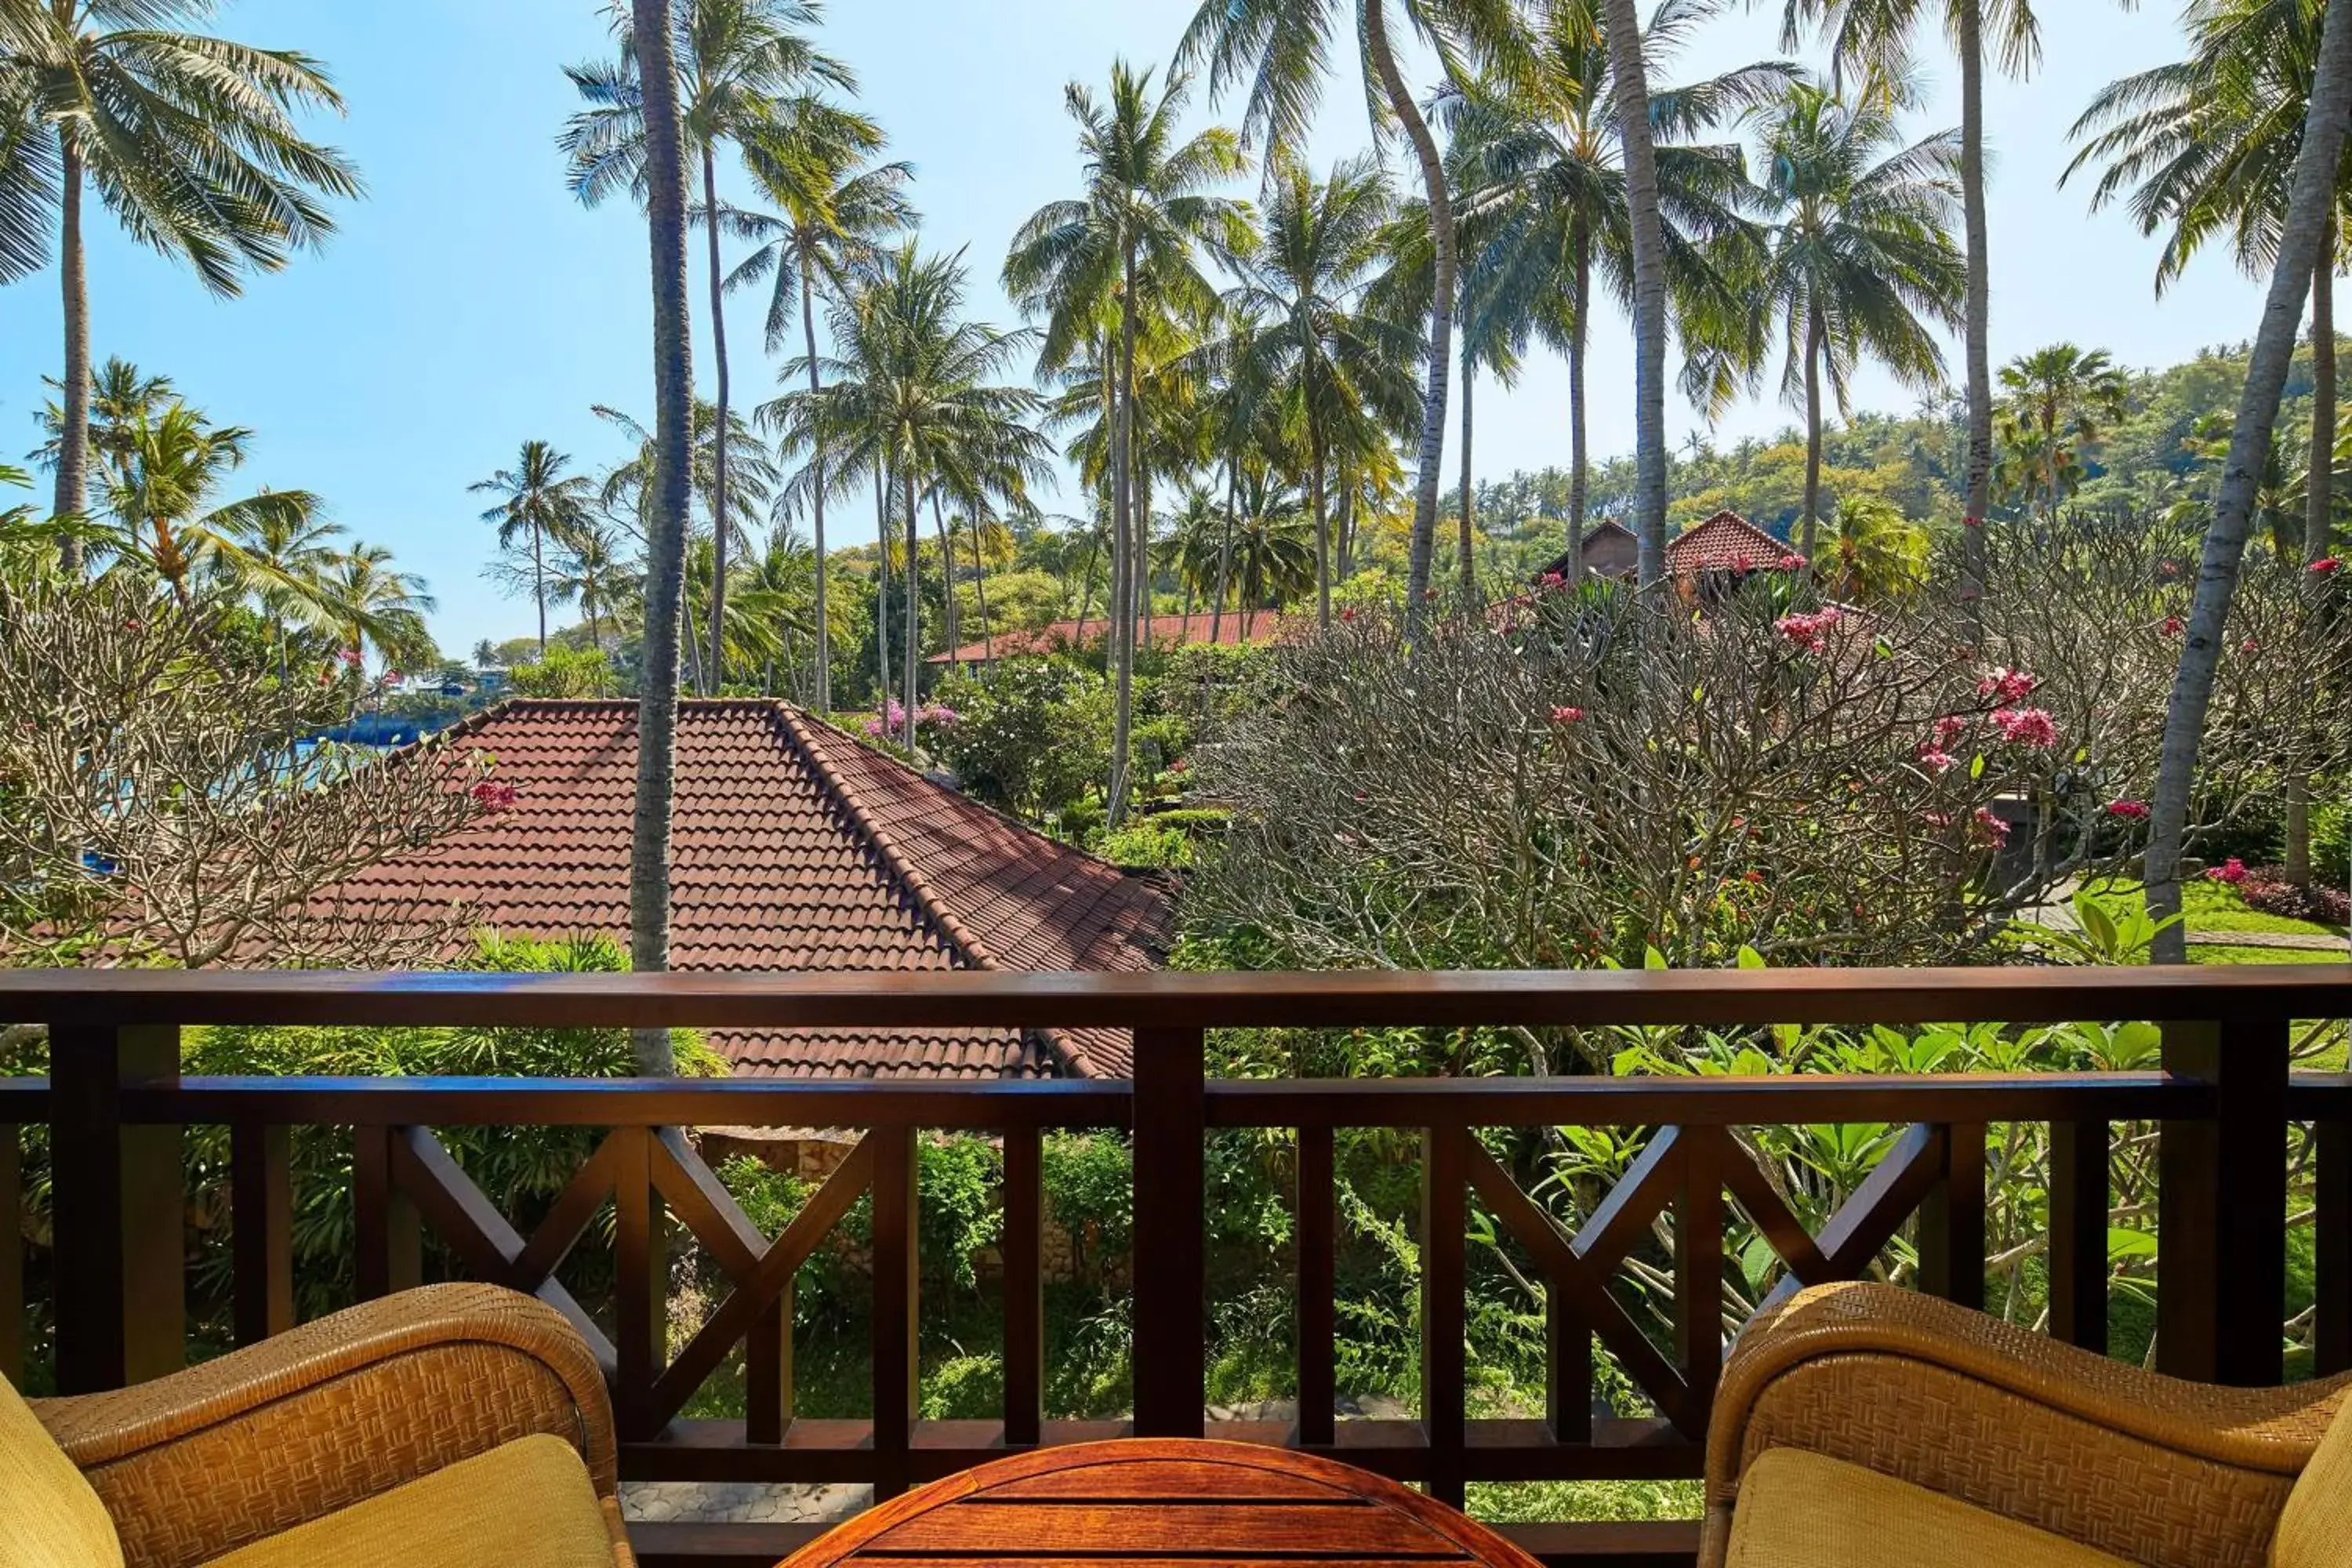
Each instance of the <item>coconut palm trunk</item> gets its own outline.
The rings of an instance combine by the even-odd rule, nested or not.
[[[1328,630],[1330,623],[1331,565],[1324,444],[1320,425],[1310,415],[1307,421],[1310,453],[1308,480],[1315,532],[1318,585],[1318,627]]]
[[[890,618],[887,600],[892,585],[892,572],[888,557],[891,552],[887,510],[890,479],[885,466],[877,460],[874,483],[877,506],[877,681],[880,689],[879,710],[885,731],[887,726],[892,679]]]
[[[1221,641],[1222,621],[1230,587],[1233,537],[1238,503],[1239,479],[1236,461],[1230,454],[1227,459],[1228,487],[1223,530],[1219,549],[1215,599],[1212,612],[1211,643],[1213,647]]]
[[[2332,478],[2336,424],[2336,365],[2332,302],[2336,226],[2332,210],[2322,225],[2319,255],[2311,280],[2311,331],[2314,374],[2311,439],[2306,482],[2305,558],[2311,563],[2331,555],[2333,506]],[[2284,868],[2289,879],[2302,886],[2311,882],[2311,779],[2300,771],[2290,769],[2282,789],[2284,822]],[[2306,580],[2314,592],[2325,580],[2315,576]]]
[[[1636,445],[1636,514],[1640,584],[1646,587],[1664,576],[1666,538],[1667,458],[1664,416],[1666,319],[1664,232],[1659,205],[1659,184],[1636,0],[1603,0],[1602,16],[1616,94],[1631,236],[1635,351]]]
[[[65,346],[58,457],[53,510],[58,518],[80,517],[87,509],[90,376],[89,300],[82,220],[84,172],[71,138],[62,140],[62,227],[60,267]],[[80,541],[68,531],[60,541],[60,557],[68,573],[80,571],[83,556]]]
[[[724,678],[723,645],[729,550],[729,450],[730,388],[723,305],[723,274],[719,229],[719,213],[714,150],[707,143],[701,150],[701,171],[705,205],[710,319],[716,385],[712,504],[714,543],[708,656],[705,664],[705,695],[715,695]]]
[[[950,651],[961,645],[961,617],[955,594],[954,575],[956,568],[955,552],[940,492],[935,487],[931,496],[936,535],[941,547],[943,583],[943,626],[944,646]]]
[[[1137,589],[1140,578],[1134,526],[1132,473],[1136,277],[1134,245],[1130,237],[1122,258],[1122,293],[1112,438],[1113,537],[1112,621],[1108,641],[1114,668],[1115,700],[1114,734],[1107,805],[1108,821],[1114,828],[1123,823],[1129,787]]]
[[[2168,708],[2145,871],[2147,908],[2158,919],[2181,912],[2179,868],[2186,822],[2221,647],[2285,381],[2295,351],[2305,297],[2321,257],[2352,104],[2352,5],[2327,7],[2303,137],[2265,307],[2254,342],[2210,528],[2207,531],[2181,659]],[[2152,954],[2158,963],[2186,963],[2185,931],[2178,921],[2158,935]]]
[[[1809,311],[1805,353],[1805,378],[1807,440],[1801,543],[1800,551],[1810,563],[1815,553],[1820,507],[1820,480],[1822,457],[1821,363],[1823,336],[1823,326],[1817,308]]]
[[[825,525],[825,468],[821,422],[812,421],[812,505],[814,582],[814,703],[819,713],[831,712],[830,660]],[[814,282],[804,259],[801,268],[802,308],[809,387],[813,403],[821,395],[814,322]]]
[[[679,679],[679,626],[686,563],[686,530],[691,493],[692,384],[688,269],[685,160],[668,0],[631,0],[640,57],[656,372],[656,462],[647,526],[647,568],[638,728],[638,759],[630,873],[632,964],[638,973],[661,973],[669,967],[670,850]],[[635,1065],[641,1075],[667,1076],[676,1069],[668,1030],[653,1026],[633,1032]]]
[[[1386,27],[1385,5],[1372,3],[1362,9],[1365,46],[1390,105],[1404,130],[1420,170],[1429,210],[1434,278],[1425,362],[1427,374],[1418,451],[1413,518],[1409,546],[1406,614],[1408,636],[1416,636],[1430,590],[1444,442],[1458,262],[1454,212],[1439,148],[1401,73]]]
[[[2311,306],[2314,382],[2311,443],[2306,489],[2305,561],[2315,562],[2330,557],[2333,514],[2332,476],[2337,424],[2337,370],[2333,313],[2333,277],[2336,262],[2336,224],[2332,209],[2322,222],[2318,258],[2311,279]]]
[[[903,679],[902,683],[903,743],[911,754],[915,747],[917,694],[919,679],[919,516],[916,482],[912,463],[908,464],[901,477],[905,515],[904,538],[907,595],[903,637]]]
[[[1462,395],[1461,509],[1459,532],[1459,564],[1462,600],[1465,606],[1475,602],[1475,591],[1473,456],[1473,395],[1475,367],[1465,349],[1462,367]]]
[[[1967,276],[1964,328],[1967,389],[1967,450],[1960,584],[1964,623],[1972,626],[1978,618],[1973,606],[1984,593],[1987,565],[1986,516],[1990,509],[1993,451],[1993,394],[1989,346],[1990,271],[1985,187],[1981,0],[1958,0],[1953,10],[1960,67],[1962,100],[1960,168]]]
[[[548,639],[547,618],[547,602],[542,529],[534,521],[531,528],[534,588],[537,614],[539,654],[542,662],[546,659]]]
[[[1580,584],[1585,572],[1581,553],[1588,500],[1589,474],[1587,443],[1586,373],[1587,324],[1591,290],[1592,253],[1591,235],[1580,219],[1572,226],[1570,239],[1574,271],[1568,355],[1570,466],[1568,530],[1569,583]]]

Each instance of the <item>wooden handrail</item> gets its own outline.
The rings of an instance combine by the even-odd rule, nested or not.
[[[921,975],[793,972],[660,974],[494,974],[445,972],[0,970],[0,1022],[115,1026],[142,1024],[782,1027],[1241,1027],[1834,1024],[2304,1017],[2352,1015],[2352,963],[2272,967],[2022,968],[1237,973],[944,973]]]

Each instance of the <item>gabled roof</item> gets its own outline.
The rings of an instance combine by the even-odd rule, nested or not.
[[[683,971],[1134,970],[1153,967],[1170,930],[1166,889],[1037,834],[779,701],[720,699],[680,703],[673,830],[671,966]],[[625,944],[637,708],[634,701],[514,701],[488,710],[447,734],[450,745],[494,757],[493,781],[516,792],[513,805],[325,891],[312,902],[320,915],[434,921],[455,901],[504,933],[545,937],[599,931]],[[1006,1030],[713,1032],[709,1040],[743,1075],[793,1077],[1128,1075],[1131,1043],[1121,1030],[1030,1036]]]
[[[1274,611],[1259,611],[1253,619],[1246,612],[1228,609],[1221,616],[1211,613],[1153,616],[1137,620],[1139,641],[1159,646],[1212,642],[1227,646],[1276,641],[1283,633],[1286,618]],[[1108,616],[1095,616],[1082,622],[1074,619],[1055,621],[1035,630],[1005,632],[928,657],[926,662],[934,665],[985,663],[1006,658],[1049,655],[1102,642],[1109,627]]]
[[[1688,529],[1665,548],[1666,570],[1671,576],[1691,575],[1709,572],[1740,572],[1780,569],[1779,563],[1791,552],[1790,545],[1734,512],[1724,510]]]
[[[1638,549],[1638,537],[1616,519],[1605,519],[1582,533],[1580,542],[1580,552],[1588,558],[1603,548],[1622,543]],[[1573,552],[1565,549],[1538,567],[1533,580],[1539,582],[1548,575],[1568,575]]]

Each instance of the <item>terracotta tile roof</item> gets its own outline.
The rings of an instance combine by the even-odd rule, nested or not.
[[[1082,623],[1075,619],[1056,621],[1036,630],[1006,632],[930,656],[926,662],[934,665],[983,663],[1003,658],[1048,655],[1101,642],[1108,628],[1108,617],[1095,616]],[[1139,637],[1156,646],[1211,642],[1213,627],[1217,644],[1226,646],[1275,640],[1285,633],[1286,617],[1273,611],[1259,611],[1253,628],[1245,613],[1227,609],[1221,617],[1212,614],[1157,615],[1138,620]]]
[[[1685,531],[1666,547],[1666,569],[1671,575],[1692,575],[1706,572],[1777,570],[1780,560],[1790,552],[1790,545],[1732,511],[1722,511]]]
[[[1169,931],[1167,889],[1045,837],[778,701],[710,700],[681,703],[674,827],[672,965],[678,970],[1130,970],[1152,967]],[[466,722],[450,740],[495,757],[494,780],[516,790],[514,805],[321,893],[312,905],[321,914],[423,921],[462,902],[489,927],[543,938],[592,930],[626,942],[630,821],[635,789],[636,704],[629,701],[510,701]],[[714,1033],[710,1042],[745,1075],[796,1077],[1127,1075],[1131,1046],[1123,1031],[1030,1037],[1012,1031],[777,1032]]]

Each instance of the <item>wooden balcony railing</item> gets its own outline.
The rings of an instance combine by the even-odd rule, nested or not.
[[[184,1358],[183,1128],[230,1128],[235,1331],[251,1341],[291,1323],[289,1129],[352,1128],[360,1290],[381,1294],[417,1279],[427,1230],[467,1274],[539,1293],[578,1321],[613,1381],[626,1479],[872,1483],[881,1496],[1014,1447],[1110,1435],[1226,1435],[1332,1454],[1461,1500],[1468,1481],[1695,1477],[1718,1371],[1726,1202],[1738,1205],[1788,1268],[1783,1288],[1857,1276],[1909,1224],[1925,1289],[1980,1303],[1986,1284],[1986,1124],[2050,1123],[2050,1331],[2078,1345],[2106,1347],[2109,1131],[2118,1122],[2158,1123],[2158,1359],[2177,1374],[2252,1384],[2282,1377],[2291,1121],[2315,1127],[2318,1369],[2352,1366],[2352,1077],[2290,1070],[2294,1022],[2352,1016],[2352,964],[2293,968],[1419,974],[499,976],[0,972],[0,1021],[48,1026],[52,1078],[0,1080],[0,1215],[19,1213],[18,1127],[49,1128],[57,1381],[69,1393],[157,1375]],[[194,1024],[903,1028],[1122,1026],[1137,1031],[1131,1082],[220,1079],[181,1076],[178,1030]],[[2085,1075],[1221,1081],[1204,1076],[1204,1030],[1255,1026],[2049,1023],[2126,1019],[2162,1025],[2161,1071]],[[1213,1129],[1286,1129],[1297,1137],[1297,1421],[1212,1425],[1204,1420],[1204,1144]],[[1133,1148],[1133,1421],[1049,1422],[1044,1418],[1041,1136],[1055,1129],[1124,1129]],[[1422,1415],[1417,1421],[1334,1420],[1334,1129],[1416,1130],[1422,1142]],[[1003,1405],[1001,1420],[930,1422],[916,1418],[916,1137],[926,1130],[979,1130],[1003,1137]],[[1548,1289],[1548,1411],[1542,1418],[1473,1420],[1465,1404],[1466,1211],[1472,1193],[1535,1263]],[[872,1420],[795,1418],[789,1341],[793,1276],[858,1196],[871,1194]],[[752,1226],[676,1129],[700,1125],[861,1129],[856,1151],[778,1237]],[[1567,1235],[1484,1150],[1475,1129],[1541,1125],[1661,1129],[1579,1235]],[[522,1236],[467,1177],[432,1128],[554,1125],[609,1129],[534,1232]],[[1730,1129],[1838,1122],[1889,1122],[1908,1130],[1826,1226],[1808,1233]],[[673,1356],[656,1259],[665,1209],[732,1279],[732,1290]],[[1686,1562],[1695,1526],[1521,1526],[1528,1545],[1556,1561]],[[1609,1288],[1633,1246],[1671,1211],[1676,1331],[1670,1347],[1644,1333]],[[564,1254],[608,1201],[616,1212],[614,1333],[606,1335],[554,1278]],[[771,1561],[806,1531],[648,1530],[650,1561]],[[682,1419],[698,1385],[740,1345],[749,1385],[741,1421]],[[1654,1419],[1591,1416],[1596,1341],[1650,1399]],[[23,1354],[23,1248],[0,1245],[0,1366]]]

